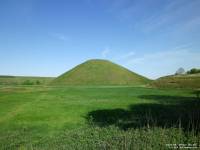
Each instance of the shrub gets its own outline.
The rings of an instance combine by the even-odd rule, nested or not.
[[[192,68],[191,70],[187,71],[187,74],[193,74],[200,73],[200,69]]]
[[[193,93],[198,97],[196,98],[200,98],[200,89],[195,90]]]
[[[32,81],[28,80],[25,81],[21,84],[26,85],[34,85],[34,83]]]
[[[41,83],[38,79],[36,82],[36,85],[40,85]]]

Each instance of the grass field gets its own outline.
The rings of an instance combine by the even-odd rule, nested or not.
[[[173,75],[162,77],[150,83],[151,85],[152,86],[162,88],[182,88],[195,89],[200,88],[200,74],[185,74],[183,75]]]
[[[67,86],[26,86],[10,86],[0,86],[0,149],[167,149],[166,144],[178,144],[182,143],[199,144],[200,140],[199,132],[200,118],[200,102],[190,90],[160,89],[139,87],[119,86]]]
[[[0,74],[0,85],[42,85],[47,84],[53,80],[55,78],[51,77],[37,77],[21,76],[1,76]]]

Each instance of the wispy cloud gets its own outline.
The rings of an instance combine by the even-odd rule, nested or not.
[[[193,1],[182,1],[178,0],[176,1],[172,1],[170,2],[166,5],[165,6],[162,11],[161,11],[157,14],[152,14],[152,16],[150,17],[145,18],[142,23],[143,25],[143,31],[148,32],[154,31],[157,30],[167,30],[176,31],[176,32],[180,31],[180,27],[186,26],[189,24],[191,25],[189,26],[195,27],[198,23],[196,18],[199,18],[199,15],[200,11],[198,11],[198,7],[200,6],[200,2],[195,0]]]
[[[106,58],[110,52],[111,50],[107,47],[101,52],[101,56],[104,58]]]
[[[186,0],[180,0],[170,1],[168,0],[164,1],[154,0],[147,1],[143,0],[129,1],[131,0],[114,0],[110,7],[110,12],[114,14],[118,19],[124,22],[129,24],[129,26],[137,31],[141,31],[147,33],[155,32],[166,30],[174,31],[178,32],[180,28],[181,27],[186,26],[190,26],[190,28],[197,28],[197,25],[199,25],[199,20],[200,8],[199,10],[200,5],[200,1],[198,0],[194,0],[190,1]]]
[[[157,78],[165,75],[172,74],[180,67],[182,67],[186,69],[186,70],[191,68],[194,67],[200,67],[200,59],[199,61],[200,56],[200,52],[198,51],[191,50],[189,45],[182,45],[177,47],[176,47],[169,50],[153,53],[146,54],[142,56],[136,56],[130,57],[127,59],[123,61],[124,66],[125,66],[139,73],[151,78]]]
[[[133,57],[134,55],[135,57],[135,52],[133,51],[131,51],[127,53],[116,57],[114,58],[113,59],[113,60],[118,61],[125,60]]]
[[[64,41],[68,41],[69,39],[69,37],[63,34],[59,33],[50,33],[49,35],[52,37],[56,38],[58,40]]]
[[[168,65],[172,64],[176,65],[175,64],[182,62],[184,64],[185,59],[186,55],[187,57],[191,55],[190,51],[186,49],[181,49],[183,50],[174,50],[159,52],[151,54],[147,54],[141,57],[131,58],[132,59],[128,61],[127,64],[132,65],[144,64],[148,65],[151,64],[155,64],[157,66],[162,66],[164,64]],[[188,58],[186,59],[190,59],[192,58]],[[192,59],[194,59],[193,57]]]

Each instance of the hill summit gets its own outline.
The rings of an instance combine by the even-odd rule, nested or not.
[[[129,70],[123,67],[113,63],[107,60],[96,59],[92,59],[85,62],[81,64],[61,75],[54,80],[53,79],[52,85],[139,85],[143,84],[148,83],[149,79],[148,79]]]

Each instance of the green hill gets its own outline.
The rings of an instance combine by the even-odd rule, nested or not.
[[[106,60],[94,59],[85,62],[79,65],[55,79],[51,84],[54,85],[142,85],[148,83],[150,80],[131,71],[123,67]]]
[[[162,77],[152,82],[151,85],[155,87],[164,88],[192,88],[190,89],[200,88],[200,74],[186,74],[184,75],[174,75]]]

